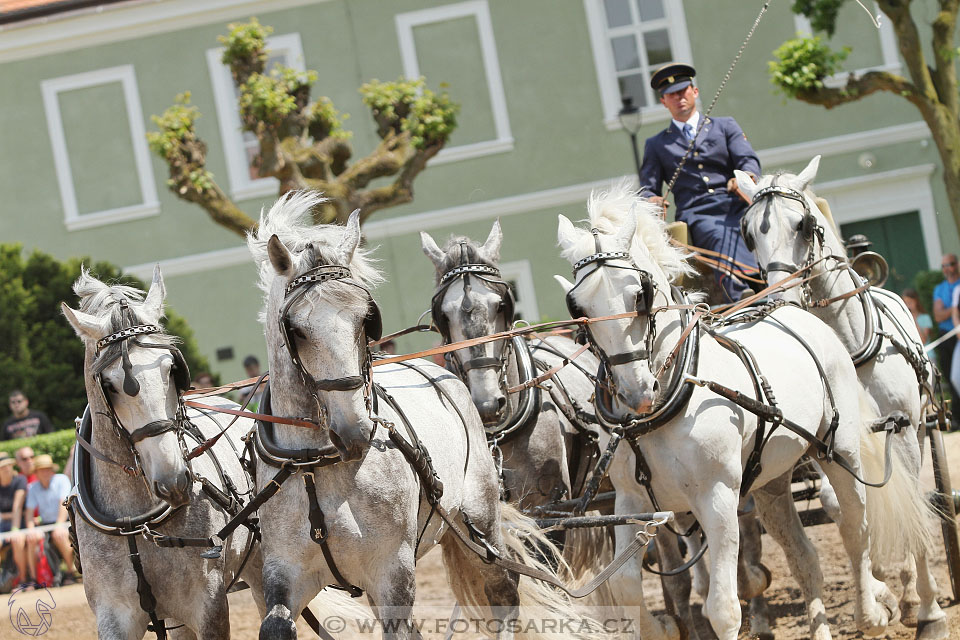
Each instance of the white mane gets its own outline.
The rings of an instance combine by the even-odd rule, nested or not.
[[[306,191],[292,191],[282,196],[266,214],[262,209],[258,229],[247,235],[247,245],[259,269],[259,288],[268,293],[276,273],[267,256],[267,243],[272,235],[276,235],[291,253],[298,254],[309,247],[313,248],[316,257],[326,264],[342,264],[342,259],[339,255],[337,249],[344,235],[344,227],[330,224],[314,224],[311,213],[313,208],[328,200],[320,192]],[[353,254],[349,267],[353,280],[365,287],[369,288],[383,281],[382,273],[375,267],[367,249],[361,246]]]
[[[630,251],[636,262],[643,268],[644,263],[653,262],[663,271],[669,281],[673,281],[681,275],[695,273],[694,269],[688,262],[690,255],[687,251],[670,243],[665,221],[661,219],[659,207],[638,194],[628,181],[624,180],[612,185],[610,189],[592,192],[587,202],[588,218],[584,221],[605,235],[614,235],[623,225],[631,209],[635,207],[637,224]],[[571,263],[596,252],[593,235],[587,230],[576,228],[577,239],[560,254]],[[606,278],[594,278],[588,280],[578,289],[577,294],[589,296]]]

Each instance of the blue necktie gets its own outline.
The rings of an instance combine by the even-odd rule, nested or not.
[[[683,132],[685,136],[688,140],[692,140],[694,138],[694,134],[693,127],[689,123],[685,123],[683,127]]]

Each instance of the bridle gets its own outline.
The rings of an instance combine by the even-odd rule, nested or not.
[[[449,287],[458,280],[462,280],[463,292],[461,310],[465,312],[472,310],[470,277],[473,276],[490,285],[495,289],[502,289],[500,306],[497,313],[505,318],[505,327],[509,328],[513,322],[515,303],[511,287],[502,277],[500,271],[494,267],[482,264],[466,262],[465,242],[461,242],[461,264],[445,273],[441,278],[438,287],[431,300],[431,313],[434,325],[446,343],[452,342],[448,322],[442,312],[441,305]],[[445,355],[447,362],[455,369],[461,379],[465,379],[465,374],[472,369],[497,368],[501,386],[505,386],[505,372],[508,361],[511,342],[505,340],[499,357],[481,356],[464,360],[453,351]]]
[[[308,270],[288,283],[284,291],[284,299],[279,311],[278,324],[288,353],[304,385],[315,401],[322,415],[324,405],[318,396],[318,391],[350,391],[363,388],[366,407],[370,410],[373,405],[371,356],[367,341],[380,339],[382,332],[382,323],[380,311],[368,289],[350,279],[351,275],[349,268],[338,265],[319,265]],[[313,286],[330,281],[339,281],[357,287],[365,293],[368,300],[368,310],[363,323],[364,341],[359,363],[361,374],[336,378],[316,378],[308,372],[299,355],[294,332],[289,315],[291,310]]]
[[[612,355],[607,355],[597,344],[590,333],[589,325],[583,325],[592,345],[592,350],[601,362],[601,368],[609,371],[610,367],[650,358],[656,336],[656,326],[655,317],[652,313],[654,297],[658,288],[652,276],[649,272],[638,267],[629,252],[621,251],[602,251],[600,245],[600,231],[592,227],[596,252],[576,262],[573,266],[573,275],[575,279],[579,271],[588,265],[597,264],[596,268],[584,275],[566,294],[566,302],[568,310],[574,319],[587,316],[574,297],[574,292],[590,275],[599,272],[601,268],[615,268],[631,270],[637,272],[639,276],[641,289],[636,298],[634,308],[638,317],[647,317],[649,324],[646,334],[644,348]],[[628,262],[629,266],[611,264],[615,259]]]
[[[134,458],[134,468],[116,462],[95,449],[90,443],[78,437],[78,442],[97,458],[123,468],[128,474],[145,476],[136,444],[148,438],[159,436],[172,431],[176,433],[182,452],[186,455],[186,445],[183,432],[192,425],[186,415],[182,394],[190,388],[190,374],[188,366],[180,350],[172,344],[142,342],[139,337],[154,334],[163,334],[163,328],[158,325],[139,323],[126,300],[120,300],[120,312],[123,328],[97,341],[96,346],[96,357],[91,367],[96,385],[109,411],[108,415],[118,436],[125,441]],[[122,392],[131,397],[138,396],[141,387],[134,377],[129,356],[129,341],[142,348],[168,349],[174,360],[171,373],[177,393],[177,408],[174,420],[155,420],[132,431],[124,427],[110,398],[111,392],[103,378],[103,371],[120,357],[124,374]],[[188,470],[191,464],[187,461]]]

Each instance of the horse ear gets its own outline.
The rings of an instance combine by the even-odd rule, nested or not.
[[[166,295],[164,282],[159,264],[155,264],[152,282],[144,302],[144,310],[156,319],[158,319],[163,316],[163,303]]]
[[[110,318],[99,319],[95,316],[71,309],[66,303],[61,302],[61,311],[79,337],[84,340],[98,340],[108,335]]]
[[[276,234],[272,235],[267,244],[268,256],[271,263],[278,275],[285,276],[289,276],[293,265],[293,257],[291,254]]]
[[[799,190],[801,191],[807,188],[812,183],[816,176],[818,169],[821,156],[817,154],[810,162],[805,169],[798,174],[797,179],[799,183]]]
[[[553,275],[554,279],[559,283],[565,294],[571,290],[575,285],[563,276],[559,275]]]
[[[569,250],[574,242],[574,237],[575,228],[571,221],[567,217],[562,214],[558,214],[558,244],[563,251]]]
[[[500,256],[500,252],[503,236],[500,224],[497,218],[493,224],[492,228],[485,242],[481,248],[482,252],[491,262],[495,263],[499,262]]]
[[[421,231],[420,234],[422,250],[431,261],[437,269],[440,269],[443,263],[445,256],[444,252],[440,249],[435,241],[428,233]]]
[[[337,252],[344,266],[349,266],[352,260],[355,251],[359,245],[361,235],[360,230],[360,209],[355,209],[350,215],[344,228],[344,232],[340,243],[337,248]]]
[[[615,236],[615,244],[620,250],[629,252],[632,244],[633,238],[636,232],[637,226],[637,210],[636,203],[634,203],[627,214],[623,223]]]
[[[755,183],[750,175],[740,170],[734,170],[734,172],[739,190],[752,201],[754,196],[759,189],[757,184]]]

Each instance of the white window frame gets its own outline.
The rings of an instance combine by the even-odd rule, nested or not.
[[[206,55],[218,118],[224,155],[226,162],[230,193],[235,200],[240,200],[276,194],[280,181],[271,177],[251,179],[246,152],[241,121],[230,68],[221,62],[224,46],[207,50]],[[302,72],[306,71],[301,39],[299,32],[268,37],[265,44],[272,54],[282,53],[286,66]]]
[[[525,259],[499,264],[502,279],[508,282],[512,281],[516,283],[518,298],[515,309],[522,314],[523,319],[531,323],[539,322],[540,316],[530,261]]]
[[[898,73],[902,70],[896,36],[892,23],[880,10],[878,6],[874,1],[873,6],[875,15],[879,15],[880,26],[878,30],[878,35],[880,42],[882,58],[882,64],[850,71],[838,72],[824,79],[824,85],[829,88],[840,88],[845,85],[849,75],[860,76],[871,71],[883,71]],[[795,29],[797,33],[809,36],[813,34],[812,25],[806,16],[795,14],[794,19]]]
[[[621,99],[602,0],[583,0],[589,31],[603,111],[604,126],[611,131],[622,129],[618,115],[622,107]],[[684,10],[681,0],[663,0],[665,17],[659,21],[669,34],[673,56],[675,60],[693,64],[692,53],[685,18]],[[640,111],[644,123],[670,120],[670,113],[660,103],[648,87],[650,103]],[[645,67],[646,55],[644,51],[638,51]]]
[[[65,225],[68,232],[156,215],[161,212],[147,143],[142,109],[133,65],[123,65],[41,81],[41,88],[64,214]],[[80,214],[69,158],[58,93],[97,86],[121,82],[133,148],[134,159],[142,198],[142,203],[101,211]]]
[[[444,148],[428,162],[432,165],[512,151],[514,143],[510,126],[505,95],[489,8],[487,0],[471,0],[466,2],[429,9],[396,14],[395,21],[404,75],[409,78],[419,78],[421,74],[413,31],[414,27],[472,16],[476,21],[481,49],[481,54],[490,101],[496,137],[490,140]]]

